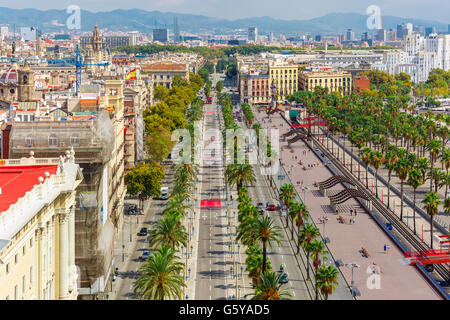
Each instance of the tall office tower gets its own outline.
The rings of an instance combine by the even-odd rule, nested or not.
[[[274,41],[274,33],[273,32],[269,32],[268,37],[268,41],[270,42]]]
[[[341,44],[345,39],[345,35],[343,34],[339,34],[338,36],[338,40]]]
[[[321,35],[316,35],[315,37],[315,41],[320,42],[321,40]]]
[[[413,24],[411,23],[407,23],[405,24],[406,32],[405,31],[402,33],[407,34],[412,34],[413,30]]]
[[[178,23],[178,19],[176,16],[174,19],[174,43],[178,43],[180,41],[179,28]]]
[[[426,27],[425,30],[425,36],[430,36],[428,35],[433,34],[437,33],[436,31],[436,27]]]
[[[249,27],[248,30],[248,40],[251,41],[256,42],[258,38],[258,31],[257,27]]]
[[[347,29],[346,38],[347,41],[353,41],[355,37],[355,33],[351,30],[353,29]]]
[[[399,40],[403,40],[403,28],[401,24],[398,24],[397,27],[397,37]]]
[[[389,41],[393,41],[397,40],[396,33],[396,31],[392,29],[390,29],[386,34],[386,40]]]
[[[157,41],[159,42],[166,43],[168,39],[168,34],[167,29],[153,29],[153,41]]]
[[[386,30],[384,29],[377,29],[375,32],[375,37],[377,41],[386,41]]]
[[[425,34],[425,30],[423,25],[418,25],[415,27],[415,31],[421,35],[424,36]]]
[[[364,42],[369,40],[368,33],[369,32],[366,32],[362,33],[361,37],[361,41]]]
[[[450,34],[450,24],[448,24],[448,32],[446,33]]]

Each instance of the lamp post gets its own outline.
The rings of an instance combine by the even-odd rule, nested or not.
[[[354,271],[352,271],[356,268],[359,268],[360,266],[359,264],[355,263],[350,263],[346,264],[346,267],[351,268],[352,272],[351,289],[351,293],[353,298],[354,296],[354,276],[353,278]]]

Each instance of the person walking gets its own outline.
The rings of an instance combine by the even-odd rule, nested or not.
[[[387,246],[385,243],[384,248],[384,252],[386,255],[387,251]]]
[[[350,216],[352,216],[353,211],[354,210],[350,209]]]

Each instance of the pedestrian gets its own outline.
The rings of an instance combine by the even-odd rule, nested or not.
[[[387,250],[387,246],[385,243],[384,248],[384,252],[386,255]]]
[[[355,208],[354,215],[357,216],[357,210]]]

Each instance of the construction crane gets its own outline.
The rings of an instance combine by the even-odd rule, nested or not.
[[[89,66],[108,66],[110,61],[102,61],[98,63],[87,64],[82,62],[82,57],[77,43],[76,50],[76,54],[75,59],[52,59],[30,58],[22,58],[12,57],[6,58],[4,57],[0,58],[0,62],[19,63],[26,63],[31,61],[40,62],[47,62],[48,65],[69,66],[76,66],[76,86],[75,90],[77,95],[81,84],[81,77],[82,67]]]

